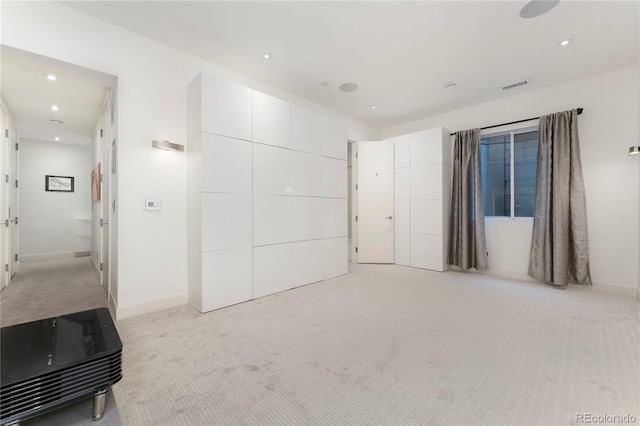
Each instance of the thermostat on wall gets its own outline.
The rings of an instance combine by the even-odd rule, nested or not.
[[[159,198],[146,198],[145,207],[147,211],[157,211],[161,210],[161,203]]]

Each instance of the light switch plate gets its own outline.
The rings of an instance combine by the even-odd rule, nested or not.
[[[158,198],[146,198],[145,205],[146,210],[149,211],[160,211],[161,209],[161,200]]]

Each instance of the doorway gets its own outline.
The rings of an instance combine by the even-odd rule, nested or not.
[[[349,155],[350,160],[349,171],[349,198],[351,225],[349,235],[353,245],[351,253],[352,263],[394,263],[394,152],[393,141],[364,141],[350,144]]]
[[[2,46],[2,124],[3,136],[0,148],[0,164],[3,190],[0,196],[1,219],[3,225],[9,220],[10,227],[1,226],[2,287],[10,290],[12,282],[20,273],[20,267],[29,264],[28,270],[33,272],[35,263],[43,261],[51,268],[51,263],[60,260],[75,265],[84,263],[95,271],[96,280],[104,289],[105,298],[109,297],[117,274],[111,273],[110,265],[117,256],[117,245],[112,242],[112,237],[117,231],[116,215],[117,173],[112,157],[116,155],[117,121],[116,107],[117,77],[6,46]],[[11,169],[11,148],[15,143],[19,148],[14,155],[16,183],[14,192],[12,182],[5,182]],[[92,198],[92,171],[97,168],[104,171],[95,176],[99,196],[97,200]],[[6,133],[7,125],[13,122],[17,124]],[[38,292],[32,292],[28,298],[39,298]],[[50,188],[52,181],[63,186]],[[7,267],[12,273],[6,273]]]
[[[98,127],[99,170],[100,174],[99,187],[99,202],[96,210],[99,216],[97,221],[100,226],[99,232],[100,238],[96,238],[98,247],[99,271],[101,283],[110,301],[112,297],[111,276],[112,269],[111,260],[112,245],[111,230],[116,221],[115,210],[116,203],[115,196],[112,190],[116,184],[114,177],[116,172],[116,137],[115,90],[107,88]]]

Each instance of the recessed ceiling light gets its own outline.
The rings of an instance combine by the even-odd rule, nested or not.
[[[559,44],[559,46],[564,47],[562,46],[566,46],[572,42],[572,39],[566,39],[562,41]]]
[[[358,85],[355,83],[345,83],[341,85],[340,84],[339,88],[341,91],[346,92],[353,92],[357,90],[358,89]]]
[[[60,141],[60,138],[58,137],[54,137],[55,142],[56,141]]]
[[[53,81],[57,80],[57,77],[55,75],[51,74],[45,74],[46,78],[51,81]]]
[[[56,105],[52,105],[51,107],[50,105],[50,109],[53,111],[58,111],[59,109],[60,108]]]
[[[371,110],[372,109],[376,109],[378,107],[375,105],[370,105]]]
[[[534,18],[542,15],[548,12],[556,6],[559,2],[559,0],[532,0],[527,3],[519,12],[520,17],[526,19]]]
[[[263,56],[264,59],[268,60],[272,58],[272,54],[268,53],[264,53]]]

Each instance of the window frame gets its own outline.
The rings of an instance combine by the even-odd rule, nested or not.
[[[484,215],[485,219],[500,221],[532,221],[534,217],[515,216],[515,134],[527,133],[533,131],[539,131],[538,123],[526,126],[516,126],[497,131],[486,130],[482,130],[480,138],[483,139],[494,137],[509,135],[510,151],[510,216],[490,216]]]

